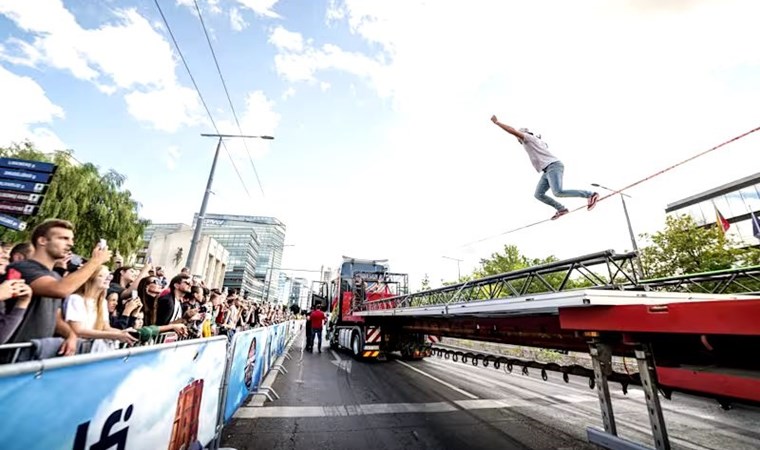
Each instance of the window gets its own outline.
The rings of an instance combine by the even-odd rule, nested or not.
[[[760,211],[760,195],[758,185],[754,185],[745,188],[740,191],[741,198],[746,208],[752,211]]]

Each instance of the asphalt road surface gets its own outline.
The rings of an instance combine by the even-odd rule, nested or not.
[[[596,390],[589,389],[587,379],[571,379],[569,385],[563,382],[560,375],[552,372],[545,383],[535,370],[528,376],[487,368],[431,357],[422,361],[408,362],[394,359],[384,362],[356,362],[346,354],[324,349],[322,353],[303,353],[299,339],[291,351],[293,358],[284,364],[290,373],[279,376],[273,387],[281,398],[262,407],[243,406],[223,432],[222,447],[238,449],[371,449],[592,449],[586,438],[586,427],[602,427]],[[715,402],[674,393],[672,401],[662,400],[672,449],[760,449],[760,409],[740,406],[725,412]],[[652,446],[652,439],[642,391],[632,386],[625,397],[617,384],[610,384],[619,436]]]

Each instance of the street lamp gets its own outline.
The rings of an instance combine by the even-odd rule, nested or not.
[[[639,278],[642,279],[644,275],[639,255],[639,251],[637,243],[630,219],[625,199],[625,197],[632,198],[626,194],[612,189],[604,186],[597,183],[592,183],[592,186],[601,188],[611,192],[620,194],[622,204],[626,220],[631,241],[632,246],[637,255],[636,259],[636,266]]]
[[[458,282],[461,278],[460,263],[464,260],[447,256],[443,256],[441,257],[447,259],[452,260],[457,262],[458,277],[457,280]]]
[[[210,193],[221,145],[223,138],[253,138],[269,140],[273,140],[274,137],[265,135],[259,136],[224,134],[214,134],[202,133],[201,137],[216,137],[218,140],[210,172],[200,210],[197,218],[191,243],[188,253],[187,262],[186,266],[192,270],[192,265],[200,239],[203,222]]]

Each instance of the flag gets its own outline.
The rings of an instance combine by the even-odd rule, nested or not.
[[[757,216],[754,212],[750,212],[751,216],[752,224],[753,234],[756,238],[760,239],[760,221]]]
[[[716,225],[718,225],[724,233],[730,228],[730,224],[722,215],[717,208],[718,207],[714,205],[715,210],[716,214]]]

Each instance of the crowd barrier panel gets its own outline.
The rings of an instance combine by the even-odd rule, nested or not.
[[[223,427],[250,395],[254,394],[275,361],[303,328],[303,321],[292,321],[235,333],[231,341],[226,336],[180,341],[152,346],[134,347],[109,352],[0,365],[0,415],[3,419],[0,434],[3,449],[33,450],[55,448],[76,450],[165,448],[169,450],[218,448]]]

